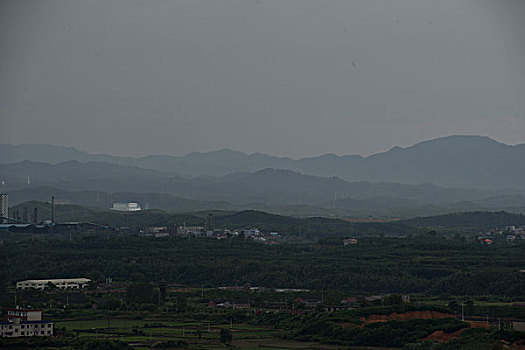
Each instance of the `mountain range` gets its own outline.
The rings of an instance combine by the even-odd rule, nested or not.
[[[68,161],[89,162],[101,162],[154,170],[174,175],[179,174],[186,177],[205,176],[221,176],[242,172],[254,172],[268,168],[291,170],[309,175],[324,176],[335,176],[348,181],[391,182],[405,184],[430,184],[449,187],[489,189],[512,189],[525,190],[525,143],[513,146],[504,144],[483,136],[456,135],[422,142],[406,148],[395,147],[386,152],[364,157],[356,155],[339,156],[332,154],[297,159],[270,156],[258,153],[250,154],[226,149],[204,153],[197,152],[182,156],[155,155],[135,158],[100,154],[91,154],[69,147],[35,144],[26,144],[18,145],[4,144],[0,145],[0,163],[4,164],[20,162],[25,160],[55,164]]]
[[[319,157],[298,159],[282,158],[225,150],[206,153],[193,153],[183,157],[157,156],[138,158],[93,155],[70,148],[47,145],[0,145],[0,168],[1,192],[9,192],[11,205],[30,200],[48,200],[53,194],[59,202],[107,208],[115,201],[137,201],[144,206],[176,212],[188,212],[202,210],[238,210],[255,209],[279,214],[309,216],[408,217],[443,214],[451,211],[472,210],[507,210],[513,212],[525,212],[525,145],[507,146],[484,137],[456,136],[424,142],[405,149],[397,148],[370,157],[325,155]],[[328,176],[331,172],[342,176]],[[449,185],[462,182],[463,186]],[[406,175],[405,181],[401,181],[402,174]]]
[[[407,217],[447,213],[451,210],[506,210],[519,212],[525,208],[525,195],[521,194],[482,190],[446,188],[428,184],[410,185],[392,183],[348,182],[336,177],[321,177],[301,174],[290,170],[265,169],[252,173],[240,173],[219,177],[198,177],[192,178],[180,177],[145,169],[99,162],[82,163],[74,161],[54,164],[24,161],[17,163],[0,165],[0,173],[4,182],[3,191],[9,193],[11,205],[30,200],[47,201],[54,195],[58,203],[69,203],[107,208],[114,202],[135,201],[146,207],[178,212],[189,212],[201,210],[241,210],[252,209],[288,215],[315,216],[345,215],[358,216]],[[26,174],[30,174],[30,185],[27,184]]]

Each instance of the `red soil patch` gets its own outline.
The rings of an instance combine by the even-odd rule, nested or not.
[[[451,340],[459,337],[463,331],[464,331],[469,328],[464,328],[452,333],[445,333],[442,331],[436,331],[430,335],[424,338],[423,340],[432,340],[437,341],[443,343],[447,342]],[[481,321],[465,321],[468,322],[471,326],[471,328],[483,328],[488,329],[489,325],[485,322]]]
[[[489,329],[489,324],[487,322],[483,321],[465,321],[468,322],[471,326],[471,328],[480,328]]]
[[[452,333],[445,333],[442,331],[436,331],[423,339],[424,341],[428,340],[432,340],[437,341],[443,343],[447,342],[451,340],[459,337],[463,331],[464,331],[469,328],[464,328]]]
[[[360,319],[364,322],[362,323],[385,322],[395,320],[402,321],[406,321],[414,319],[433,319],[454,318],[455,316],[451,314],[434,311],[412,311],[414,312],[400,313],[394,313],[387,315],[370,315],[366,318],[364,317]]]
[[[353,328],[360,327],[357,324],[353,323],[342,323],[341,326],[343,328]]]
[[[515,342],[514,342],[511,347],[512,349],[521,350],[525,350],[525,340],[519,340]]]

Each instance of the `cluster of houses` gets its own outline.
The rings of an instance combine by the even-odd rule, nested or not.
[[[218,287],[219,290],[238,291],[242,291],[247,293],[250,292],[265,292],[286,293],[307,293],[311,291],[309,289],[289,288],[281,288],[263,287],[251,286],[248,284],[241,286],[226,286]]]
[[[525,239],[525,225],[521,226],[513,226],[507,226],[504,228],[494,228],[486,232],[480,232],[478,235],[478,241],[482,244],[490,245],[494,243],[495,240],[500,240],[504,237],[507,242],[513,242],[519,239]]]
[[[210,300],[208,304],[209,307],[237,309],[264,309],[267,311],[276,311],[289,310],[295,314],[302,314],[311,311],[320,311],[329,312],[352,309],[366,305],[381,305],[387,302],[394,297],[388,294],[384,295],[363,296],[353,297],[346,297],[341,299],[339,303],[333,303],[327,302],[322,295],[309,295],[298,296],[293,299],[293,303],[284,300],[272,301],[261,301],[257,303],[252,303],[249,299],[221,300]],[[410,303],[410,295],[396,295],[400,303]],[[237,287],[246,290],[253,290],[242,287]]]
[[[242,236],[256,241],[273,243],[280,238],[279,232],[262,233],[258,228],[252,228],[239,230],[219,229],[208,230],[203,226],[189,226],[183,225],[179,226],[173,225],[175,226],[159,226],[154,227],[146,226],[140,231],[139,235],[159,238],[162,237],[174,236],[199,237],[204,237],[215,238],[220,240],[232,237],[238,237]]]
[[[506,240],[509,241],[513,241],[517,239],[525,239],[525,225],[521,226],[507,226],[503,232],[500,233],[504,234],[502,233],[507,233],[506,236]]]

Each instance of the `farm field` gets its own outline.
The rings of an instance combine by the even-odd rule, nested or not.
[[[107,320],[67,320],[56,322],[55,327],[60,330],[64,329],[75,334],[79,337],[91,337],[97,339],[104,338],[123,341],[138,349],[148,349],[160,343],[185,341],[190,348],[207,349],[224,349],[224,345],[220,341],[220,329],[229,329],[232,335],[232,346],[238,349],[263,349],[270,350],[293,349],[340,349],[340,346],[334,346],[312,342],[303,342],[280,339],[278,330],[267,327],[239,324],[218,324],[191,322],[175,322],[165,321],[154,323],[150,321],[117,318],[110,320],[111,328],[107,329]]]

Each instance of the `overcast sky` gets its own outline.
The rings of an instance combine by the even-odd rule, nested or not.
[[[393,0],[333,1],[329,0],[181,1],[78,1],[2,1],[0,5],[0,143],[21,143],[32,142],[69,145],[90,152],[125,155],[170,154],[176,155],[224,148],[296,157],[326,153],[366,155],[398,146],[408,146],[422,140],[453,134],[482,134],[510,144],[525,143],[525,1],[485,0]]]

